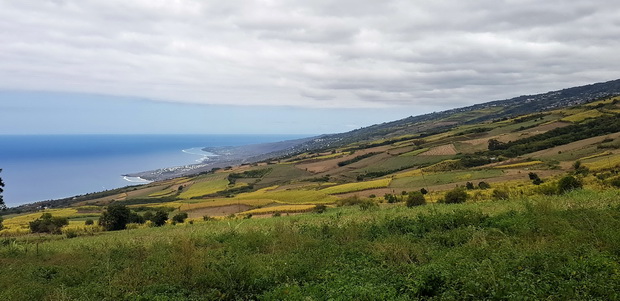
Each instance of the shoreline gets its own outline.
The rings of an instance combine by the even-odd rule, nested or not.
[[[211,171],[214,168],[221,168],[245,164],[250,164],[265,160],[279,156],[294,153],[300,151],[299,146],[309,141],[316,139],[316,137],[305,138],[268,143],[253,144],[238,146],[206,147],[200,149],[205,153],[201,163],[191,164],[179,166],[168,167],[133,173],[123,174],[124,177],[139,178],[149,181],[158,181]]]

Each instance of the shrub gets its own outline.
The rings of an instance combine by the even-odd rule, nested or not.
[[[94,224],[94,220],[92,219],[88,219],[85,221],[85,225],[92,225]]]
[[[378,204],[373,201],[369,200],[364,200],[366,201],[362,201],[359,205],[361,210],[365,210],[363,211],[374,209],[378,207]]]
[[[491,185],[486,182],[482,181],[478,183],[478,185],[479,189],[483,189],[483,190],[491,188]]]
[[[424,188],[421,188],[420,191],[421,194],[426,195],[428,192],[428,190]]]
[[[68,229],[63,233],[65,234],[67,238],[74,238],[78,236],[78,231],[74,229]]]
[[[616,177],[616,178],[611,179],[609,182],[610,185],[617,188],[620,188],[620,177]],[[1,220],[0,222],[0,230],[1,228]]]
[[[471,190],[475,189],[474,184],[471,182],[467,182],[466,185],[466,189]]]
[[[569,175],[569,176],[562,177],[558,183],[557,189],[559,193],[565,193],[576,189],[580,189],[582,188],[582,184],[580,180],[574,177]]]
[[[188,214],[186,212],[182,212],[173,216],[172,221],[175,223],[184,223],[187,218],[188,218]]]
[[[148,211],[143,214],[143,219],[144,217],[145,221],[149,221],[152,220],[153,216],[154,215],[152,211]]]
[[[49,213],[44,213],[41,217],[29,223],[30,230],[34,233],[42,233],[61,234],[61,227],[68,225],[68,219],[65,217],[54,217]]]
[[[416,206],[425,205],[426,201],[424,195],[420,192],[415,191],[417,192],[413,192],[409,193],[406,202],[406,206],[408,207],[412,207]]]
[[[444,203],[449,204],[462,203],[466,201],[468,197],[468,195],[466,191],[461,187],[457,187],[447,192],[444,197]]]
[[[357,195],[356,195],[342,199],[340,199],[337,201],[337,205],[340,206],[350,206],[357,205],[363,202]]]
[[[314,207],[313,211],[317,213],[322,213],[326,211],[327,209],[326,205],[320,204]]]
[[[393,203],[398,202],[398,198],[395,195],[391,194],[386,194],[385,193],[384,198],[388,203]]]
[[[204,215],[203,217],[203,221],[211,221],[215,220],[215,219],[207,215]]]

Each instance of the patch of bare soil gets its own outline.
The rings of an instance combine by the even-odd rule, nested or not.
[[[228,215],[246,211],[253,207],[246,205],[242,204],[229,205],[216,207],[199,208],[187,211],[189,218],[200,218],[206,215],[209,216],[228,216]]]

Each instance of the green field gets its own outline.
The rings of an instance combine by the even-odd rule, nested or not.
[[[424,175],[410,177],[398,178],[395,179],[391,182],[390,187],[397,188],[420,188],[429,186],[446,184],[458,182],[479,180],[496,177],[503,175],[503,170],[490,169],[488,170],[480,170],[458,171],[435,173],[424,173]]]

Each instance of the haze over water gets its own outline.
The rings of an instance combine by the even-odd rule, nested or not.
[[[37,201],[61,198],[137,184],[130,182],[122,176],[124,174],[161,168],[199,163],[209,154],[202,152],[201,148],[211,146],[232,146],[271,142],[300,138],[300,135],[53,135],[49,136],[35,135],[8,135],[0,137],[0,168],[4,169],[0,174],[6,185],[4,195],[5,202],[9,207]]]

